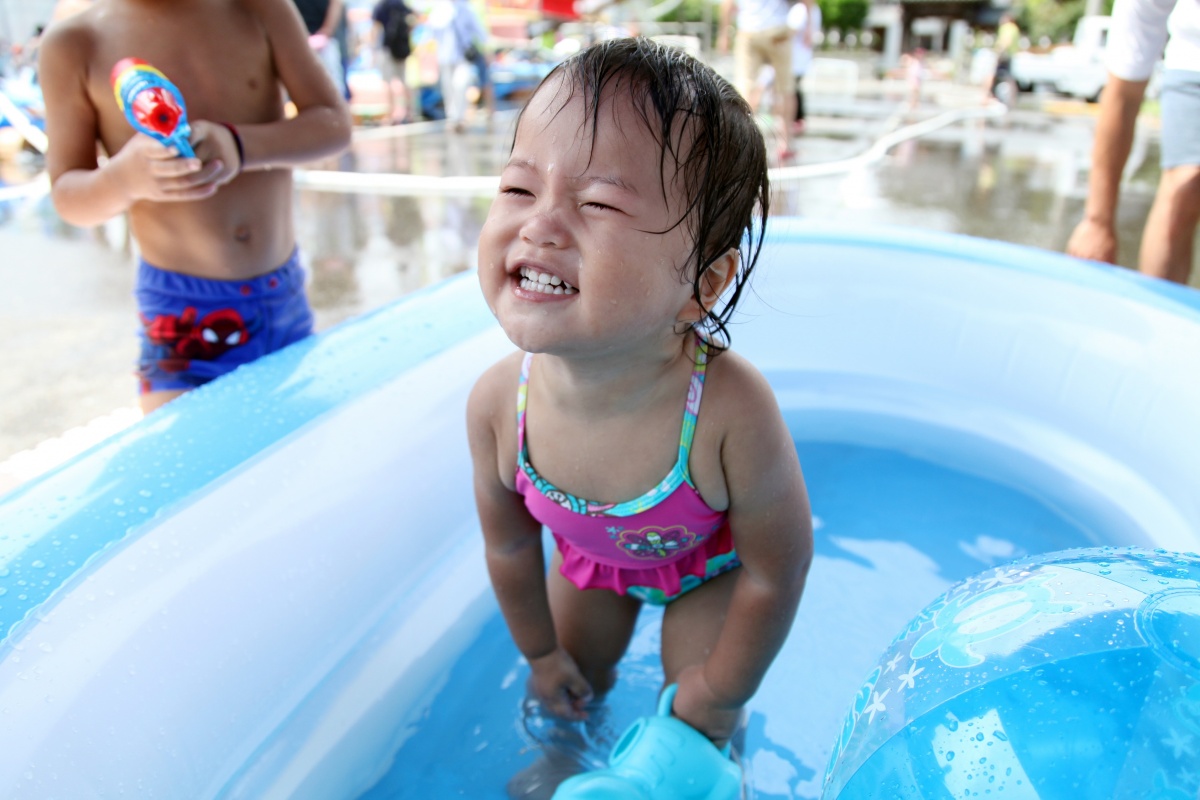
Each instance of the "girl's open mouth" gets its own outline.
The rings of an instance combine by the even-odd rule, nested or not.
[[[521,267],[520,272],[521,278],[519,284],[521,289],[548,294],[560,295],[578,293],[577,289],[557,276],[541,272],[528,267]]]

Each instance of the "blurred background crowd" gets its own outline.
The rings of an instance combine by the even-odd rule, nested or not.
[[[967,234],[1062,251],[1085,211],[1100,89],[1107,78],[1102,53],[1112,21],[1107,0],[798,0],[788,13],[796,109],[782,114],[768,65],[748,85],[769,126],[784,118],[774,163],[772,211],[864,225],[901,225]],[[293,0],[309,28],[310,43],[346,94],[357,127],[349,151],[296,173],[296,224],[309,276],[308,291],[320,331],[475,265],[475,246],[510,140],[513,111],[554,64],[594,40],[628,34],[655,36],[685,48],[733,80],[737,69],[729,0]],[[0,0],[0,338],[8,344],[0,353],[0,492],[8,474],[22,480],[62,456],[14,462],[67,431],[90,427],[85,443],[136,419],[129,345],[135,313],[131,293],[134,252],[123,218],[86,231],[63,223],[47,197],[36,70],[39,38],[45,27],[91,6],[91,0]],[[1115,263],[1136,269],[1143,228],[1159,183],[1158,67],[1155,67],[1124,174],[1116,225],[1120,241]]]
[[[1021,33],[1014,45],[1013,73],[1018,88],[1096,101],[1106,76],[1100,57],[1107,31],[1111,0],[1023,0],[1015,7],[1010,0],[809,0],[819,9],[820,27],[810,33],[817,57],[812,69],[846,74],[848,61],[859,77],[911,79],[917,61],[925,77],[981,85],[995,66],[995,36],[1004,13],[1012,13]],[[487,34],[480,46],[489,74],[471,80],[470,95],[480,101],[516,102],[556,61],[592,41],[619,35],[638,34],[668,37],[713,64],[731,71],[727,53],[718,52],[721,20],[718,0],[471,0],[467,3]],[[454,0],[406,0],[411,52],[396,69],[386,44],[379,6],[388,6],[399,0],[295,0],[314,36],[314,46],[328,52],[331,70],[342,80],[357,120],[365,124],[441,118],[445,113],[441,91],[438,30],[441,6],[454,6]],[[27,99],[14,83],[34,81],[38,38],[46,25],[88,6],[90,0],[0,0],[0,74],[9,81],[9,94]],[[483,96],[488,83],[495,87],[495,98]],[[837,60],[838,64],[821,64],[822,56]]]

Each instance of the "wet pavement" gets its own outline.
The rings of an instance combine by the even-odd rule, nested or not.
[[[0,465],[12,455],[102,416],[126,425],[130,414],[110,414],[134,406],[136,385],[131,371],[136,349],[132,253],[122,219],[86,231],[63,224],[44,196],[0,203],[0,432]],[[1001,119],[971,119],[897,145],[878,161],[828,175],[777,182],[773,212],[875,225],[902,225],[957,232],[1061,251],[1083,208],[1095,108],[1081,103],[1043,103],[1034,98]],[[407,194],[392,187],[376,193],[300,189],[295,204],[299,243],[310,272],[310,295],[320,331],[453,274],[475,268],[475,244],[491,198],[485,194]],[[348,153],[312,169],[366,175],[495,176],[506,156],[514,114],[502,111],[489,126],[477,121],[466,135],[449,134],[440,123],[359,129]],[[883,90],[845,98],[810,96],[810,129],[796,144],[795,165],[835,162],[862,154],[884,133],[952,107],[978,106],[976,89],[946,87],[947,91],[906,116],[902,99]],[[1120,204],[1121,264],[1132,266],[1158,176],[1156,133],[1142,124],[1132,161],[1135,167]],[[39,159],[25,156],[0,168],[0,186],[28,180],[42,168]]]

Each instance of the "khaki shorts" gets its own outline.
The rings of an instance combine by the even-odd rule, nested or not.
[[[789,96],[793,89],[791,30],[784,25],[760,31],[746,32],[739,30],[736,35],[734,52],[735,62],[735,78],[738,90],[746,97],[750,96],[761,68],[769,63],[774,69],[773,87],[777,97]]]
[[[390,82],[394,78],[406,84],[406,68],[407,60],[401,61],[394,58],[390,53],[381,51],[377,54],[376,61],[376,65],[381,77],[384,82]]]

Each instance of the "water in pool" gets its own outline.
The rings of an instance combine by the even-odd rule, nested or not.
[[[817,798],[833,741],[855,691],[897,631],[931,600],[959,579],[1023,555],[1097,544],[1096,531],[1088,531],[1016,480],[982,478],[972,464],[980,449],[962,443],[949,458],[918,456],[902,447],[885,448],[800,438],[796,439],[811,498],[816,532],[816,555],[798,619],[785,646],[751,704],[745,746],[749,799]],[[536,739],[549,740],[566,750],[585,748],[585,758],[601,761],[622,731],[638,716],[652,712],[661,678],[658,650],[659,611],[647,607],[621,669],[621,677],[598,723],[588,730],[557,727],[541,719],[523,722],[521,712],[527,671],[498,613],[459,662],[397,753],[388,773],[362,798],[504,798],[507,779],[539,757]]]

